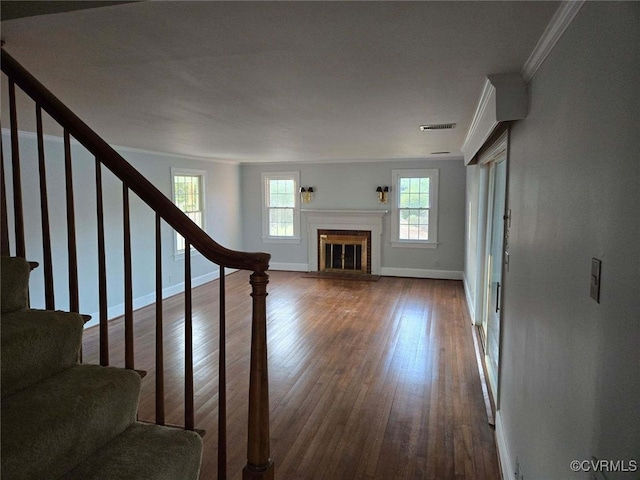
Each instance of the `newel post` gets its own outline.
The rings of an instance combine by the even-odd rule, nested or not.
[[[249,279],[252,286],[253,307],[250,372],[249,408],[248,429],[247,463],[243,470],[243,480],[272,480],[274,476],[274,465],[270,458],[269,409],[267,354],[266,317],[266,303],[268,275],[265,271],[255,271]]]

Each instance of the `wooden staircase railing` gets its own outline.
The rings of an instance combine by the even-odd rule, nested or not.
[[[47,309],[55,309],[49,210],[46,183],[47,177],[42,124],[43,110],[63,128],[65,169],[69,295],[70,310],[79,312],[77,249],[71,153],[71,137],[83,145],[95,158],[95,177],[97,210],[99,331],[100,335],[100,365],[109,365],[106,269],[102,190],[102,168],[106,167],[122,182],[125,307],[125,368],[134,369],[133,317],[130,219],[129,214],[129,195],[131,191],[155,212],[156,324],[156,423],[164,424],[164,390],[162,336],[162,264],[160,230],[163,220],[185,239],[185,252],[189,252],[191,246],[220,268],[220,304],[218,478],[226,479],[226,400],[224,335],[225,331],[225,268],[251,270],[252,324],[247,462],[243,472],[244,480],[265,480],[274,478],[274,469],[269,450],[269,413],[266,326],[266,302],[270,254],[241,252],[224,248],[213,240],[171,201],[9,55],[2,49],[1,68],[8,80],[10,123],[14,243],[13,253],[17,256],[27,258],[23,209],[16,99],[16,85],[35,102],[43,250],[43,264],[45,275],[45,304]],[[191,269],[190,254],[185,254],[185,428],[193,430],[195,426],[194,411],[193,357],[191,305]],[[4,154],[0,157],[2,193],[0,228],[0,249],[3,256],[11,254],[5,178]]]

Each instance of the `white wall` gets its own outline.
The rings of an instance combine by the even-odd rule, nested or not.
[[[302,206],[309,209],[388,210],[391,204],[379,204],[375,190],[377,186],[391,186],[391,170],[405,168],[439,168],[439,208],[438,249],[404,248],[393,248],[390,243],[390,215],[384,215],[383,222],[381,265],[383,274],[414,276],[438,276],[461,279],[464,262],[464,216],[465,168],[462,160],[444,160],[436,161],[418,160],[411,161],[338,163],[320,164],[301,163],[291,164],[246,164],[241,166],[243,199],[242,212],[244,227],[244,249],[251,251],[266,251],[272,254],[271,265],[277,269],[280,264],[285,268],[308,269],[307,230],[305,215],[301,215],[301,230],[302,240],[299,245],[264,243],[261,238],[262,234],[261,172],[274,171],[300,171],[302,185],[314,187],[314,202]]]
[[[167,196],[171,197],[171,167],[192,168],[206,171],[206,231],[217,241],[228,248],[237,249],[241,247],[240,195],[239,166],[191,159],[128,149],[118,149],[121,154]],[[98,305],[97,288],[98,281],[96,203],[94,158],[80,145],[74,142],[72,149],[80,292],[80,312],[95,315],[92,324],[97,320]],[[55,284],[56,309],[68,309],[67,241],[63,143],[61,138],[47,137],[45,144]],[[134,308],[154,302],[155,297],[155,214],[130,191],[131,234]],[[105,215],[105,238],[107,253],[109,312],[111,318],[123,312],[123,270],[122,183],[103,167],[103,196]],[[32,134],[21,134],[20,149],[27,249],[27,259],[42,263],[42,241],[36,141]],[[173,231],[164,223],[162,236],[163,256],[163,277],[164,297],[184,290],[184,258],[174,257]],[[199,255],[194,255],[192,261],[192,276],[195,285],[218,277],[218,267]],[[32,308],[44,308],[44,290],[43,267],[32,272],[30,288]],[[3,138],[10,217],[12,210],[10,143],[7,132],[3,130]],[[12,249],[16,245],[11,237]]]
[[[512,125],[510,141],[509,205],[513,213],[510,234],[510,272],[504,277],[504,290],[498,435],[505,439],[512,473],[517,457],[526,480],[592,478],[587,472],[573,473],[569,467],[572,460],[590,460],[592,455],[603,460],[640,461],[640,219],[640,134],[639,113],[640,3],[631,2],[587,2],[529,85],[530,110],[527,118]],[[591,257],[602,259],[601,299],[599,304],[589,297]],[[605,472],[608,478],[638,478],[639,472]]]

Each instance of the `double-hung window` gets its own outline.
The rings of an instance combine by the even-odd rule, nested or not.
[[[298,190],[299,182],[299,172],[270,172],[262,174],[263,194],[263,240],[279,242],[300,242],[300,215]]]
[[[172,194],[173,202],[192,220],[201,228],[205,228],[204,220],[205,218],[205,171],[185,169],[171,168],[172,184]],[[175,254],[185,254],[185,238],[175,232]]]
[[[399,246],[429,248],[437,248],[437,220],[438,212],[437,208],[438,174],[438,169],[418,169],[414,170],[392,170],[394,190],[393,195],[394,202],[392,215],[393,221],[394,237],[392,241],[393,246]]]

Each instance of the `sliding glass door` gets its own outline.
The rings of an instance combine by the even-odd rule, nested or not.
[[[506,156],[502,156],[489,164],[489,176],[486,251],[485,260],[485,294],[482,327],[484,331],[486,363],[493,396],[497,401],[500,334],[501,302],[501,293],[504,238],[504,217],[505,211],[507,167]]]

